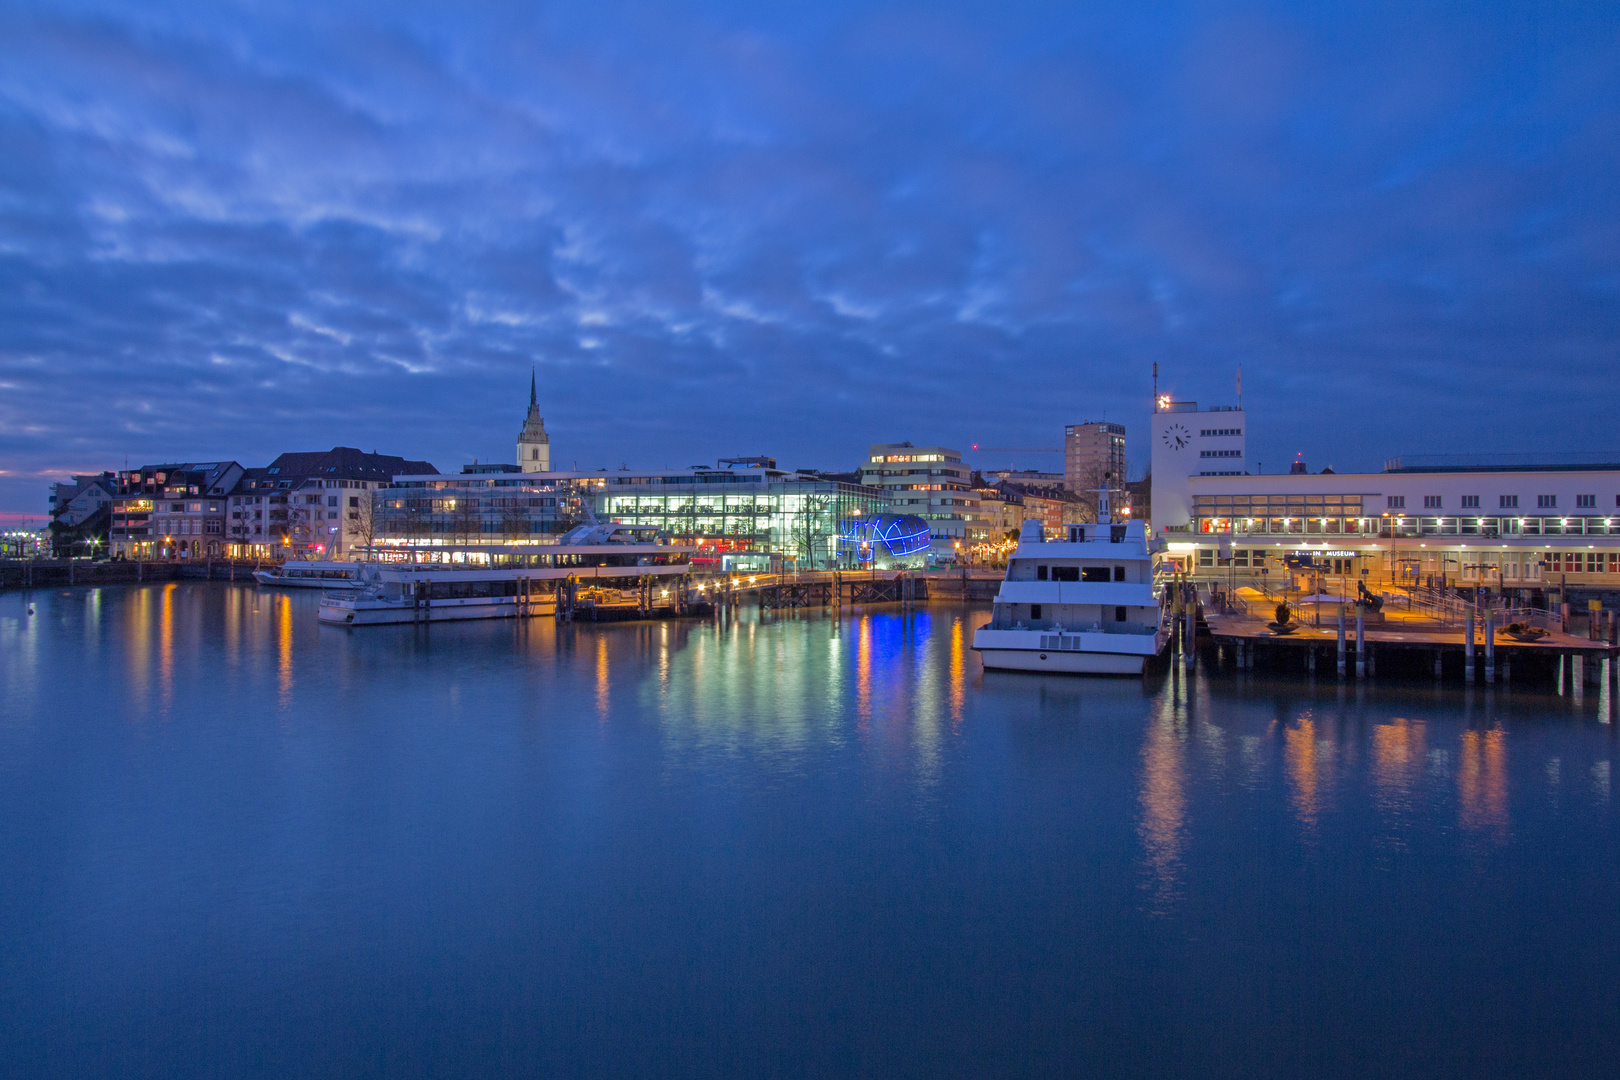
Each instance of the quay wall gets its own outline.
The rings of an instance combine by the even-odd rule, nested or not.
[[[5,560],[0,562],[0,590],[127,584],[189,580],[251,581],[251,572],[264,564],[248,560],[170,561]]]

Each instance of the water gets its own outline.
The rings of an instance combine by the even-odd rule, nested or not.
[[[345,631],[316,625],[314,597],[202,583],[64,592],[0,596],[0,1074],[19,1077],[562,1076],[1612,1076],[1620,1045],[1620,920],[1614,726],[1600,722],[1598,694],[1351,686],[1217,676],[1153,683],[987,675],[968,646],[977,611],[942,604],[917,613],[561,628],[545,620]]]

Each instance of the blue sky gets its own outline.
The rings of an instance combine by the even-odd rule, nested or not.
[[[872,440],[1033,447],[1060,445],[1062,424],[1105,416],[1130,427],[1133,463],[1144,464],[1150,364],[1178,396],[1226,403],[1241,363],[1254,458],[1367,469],[1400,452],[1614,448],[1620,277],[1620,14],[1602,5],[746,4],[29,4],[0,6],[0,512],[42,514],[45,484],[61,473],[176,459],[266,462],[278,452],[345,444],[430,459],[443,468],[511,456],[533,367],[559,464],[665,466],[767,452],[788,466],[851,468]]]

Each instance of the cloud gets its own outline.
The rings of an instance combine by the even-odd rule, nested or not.
[[[536,369],[559,461],[683,464],[735,452],[769,452],[795,464],[847,467],[870,441],[1048,445],[1063,424],[1108,414],[1132,427],[1132,456],[1143,461],[1148,364],[1157,360],[1177,394],[1222,400],[1243,363],[1257,455],[1366,468],[1401,450],[1601,447],[1616,389],[1620,44],[1589,12],[1544,12],[1532,40],[1509,8],[1476,7],[1459,16],[1349,8],[1242,16],[1166,6],[1067,11],[1010,4],[948,10],[857,5],[774,11],[739,5],[414,6],[89,4],[7,8],[0,28],[0,508],[43,509],[41,474],[172,458],[266,460],[284,450],[353,444],[456,464],[508,455]]]

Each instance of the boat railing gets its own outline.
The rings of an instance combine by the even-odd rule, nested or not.
[[[1053,634],[1106,634],[1135,636],[1155,634],[1158,630],[1157,626],[1139,622],[1109,622],[1069,623],[1048,619],[1018,619],[998,618],[984,625],[984,629],[1003,630],[1036,631]]]

